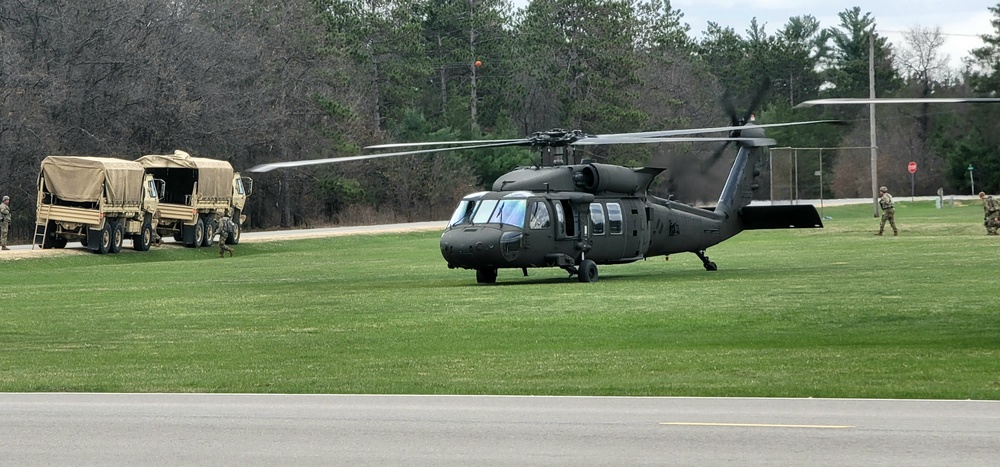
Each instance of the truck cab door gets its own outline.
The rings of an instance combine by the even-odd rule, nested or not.
[[[252,193],[253,182],[251,178],[239,176],[238,174],[234,176],[233,183],[233,207],[243,211],[247,197]]]

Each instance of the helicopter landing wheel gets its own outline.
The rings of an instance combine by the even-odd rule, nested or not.
[[[498,273],[497,269],[493,268],[494,269],[477,269],[476,274],[477,283],[484,284],[492,284],[496,282],[497,277]]]
[[[578,274],[578,278],[579,282],[586,283],[596,282],[598,279],[598,269],[596,263],[590,259],[586,259],[581,262]]]
[[[703,261],[704,268],[708,271],[717,271],[718,269],[716,263],[710,261],[706,255],[704,250],[701,250],[693,252]]]

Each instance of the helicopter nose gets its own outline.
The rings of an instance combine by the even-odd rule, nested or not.
[[[521,232],[502,232],[493,228],[481,228],[477,227],[448,230],[443,234],[440,243],[442,254],[451,267],[473,268],[502,267],[516,258],[520,250]]]

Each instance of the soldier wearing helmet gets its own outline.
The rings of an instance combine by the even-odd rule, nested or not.
[[[879,231],[874,235],[882,236],[883,234],[886,222],[889,223],[893,231],[893,236],[898,236],[898,230],[894,218],[894,208],[892,198],[888,191],[887,187],[883,186],[879,188],[880,196],[878,202],[883,212],[881,218]]]
[[[978,195],[983,202],[984,216],[984,225],[987,230],[987,235],[994,236],[998,235],[998,227],[1000,227],[1000,202],[999,202],[991,196],[985,194],[985,192],[980,192]]]
[[[231,235],[235,234],[235,229],[236,227],[231,219],[229,210],[227,208],[221,215],[221,217],[218,222],[218,226],[216,233],[219,237],[219,242],[218,242],[220,249],[219,254],[220,258],[224,257],[225,253],[228,252],[231,258],[233,255],[233,250],[227,243]]]

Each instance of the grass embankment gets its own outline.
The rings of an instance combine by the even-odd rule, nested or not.
[[[216,248],[195,250],[169,246],[146,253],[124,252],[118,255],[71,255],[0,262],[0,391],[230,392],[744,396],[1000,399],[1000,312],[996,261],[1000,256],[1000,237],[985,237],[978,204],[938,210],[931,203],[897,203],[901,237],[876,237],[871,205],[826,208],[826,229],[746,232],[708,251],[721,270],[707,273],[694,255],[684,254],[626,265],[602,267],[599,283],[580,284],[560,270],[502,271],[496,286],[476,286],[473,271],[448,270],[438,252],[437,233],[394,234],[240,244],[235,258],[218,259]]]

